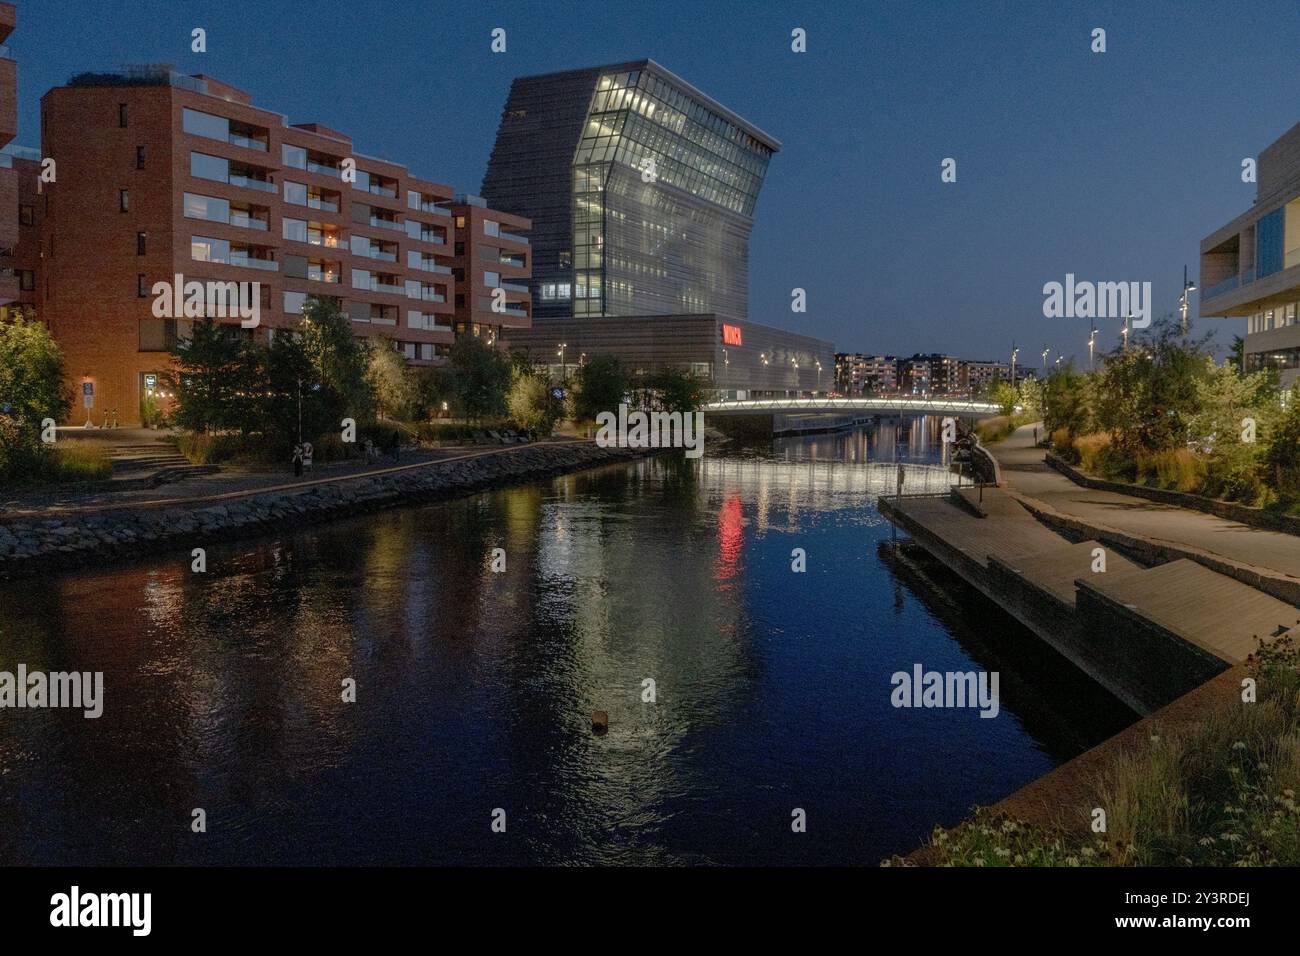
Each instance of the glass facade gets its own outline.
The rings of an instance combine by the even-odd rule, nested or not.
[[[746,316],[748,239],[756,202],[771,156],[780,146],[650,61],[635,64],[527,78],[514,83],[482,192],[492,206],[532,218],[534,318],[715,313],[737,317]]]

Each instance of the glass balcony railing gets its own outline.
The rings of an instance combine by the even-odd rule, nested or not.
[[[231,132],[228,135],[228,143],[239,146],[264,152],[268,150],[268,146],[266,141],[245,136]]]
[[[407,294],[408,298],[437,303],[446,303],[446,297],[432,290],[421,290],[417,291],[408,289]]]
[[[1210,299],[1254,282],[1256,277],[1252,268],[1251,270],[1237,274],[1231,275],[1205,290],[1203,294],[1203,300]]]
[[[274,260],[254,258],[255,257],[239,256],[231,254],[230,261],[230,265],[269,271],[278,271],[278,262]]]
[[[237,215],[232,213],[230,217],[229,225],[263,231],[269,230],[269,224],[266,220],[262,220],[246,216]]]
[[[516,283],[504,282],[503,280],[500,284],[500,288],[509,291],[521,293],[528,293],[530,290],[528,286]]]
[[[389,220],[376,217],[369,218],[369,225],[376,227],[405,232],[405,224],[393,220]]]
[[[339,203],[334,201],[309,196],[306,205],[309,208],[336,213],[339,211]]]
[[[341,178],[341,171],[337,166],[322,164],[308,160],[305,166],[306,171],[327,175],[336,178]]]
[[[228,177],[228,182],[233,185],[250,188],[269,193],[277,193],[277,188],[276,184],[262,180],[233,174]]]
[[[525,237],[502,230],[499,233],[499,238],[509,241],[517,242],[527,245],[529,244],[529,239]]]

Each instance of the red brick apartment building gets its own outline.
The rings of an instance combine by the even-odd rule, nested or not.
[[[19,278],[13,259],[19,238],[18,213],[18,178],[11,155],[0,155],[0,309],[8,310],[17,302]],[[0,2],[0,148],[7,146],[17,133],[17,66],[4,45],[16,26],[16,9],[12,4]]]
[[[527,231],[530,220],[493,212],[469,199],[454,203],[451,187],[412,176],[407,167],[354,152],[350,136],[317,124],[288,124],[282,115],[252,105],[248,94],[205,75],[186,76],[164,67],[141,67],[119,74],[83,74],[44,95],[41,112],[42,153],[56,162],[57,182],[45,186],[31,218],[38,241],[35,305],[64,351],[69,390],[80,398],[84,382],[94,386],[93,422],[114,411],[120,424],[137,422],[144,389],[169,366],[168,348],[189,332],[190,319],[155,317],[153,284],[174,281],[260,283],[260,326],[243,333],[261,338],[297,324],[306,296],[332,298],[349,314],[358,335],[386,337],[414,364],[440,362],[459,332],[497,339],[501,327],[530,323],[528,286],[510,281],[532,274],[529,241],[509,230]],[[491,288],[502,287],[506,297],[493,312]],[[79,401],[71,420],[85,421]]]

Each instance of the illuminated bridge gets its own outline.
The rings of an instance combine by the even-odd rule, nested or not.
[[[834,413],[842,415],[867,414],[895,415],[903,414],[935,415],[977,418],[993,417],[1002,414],[1001,407],[995,403],[948,397],[901,396],[897,397],[815,398],[769,398],[710,402],[701,408],[709,416],[732,415]]]

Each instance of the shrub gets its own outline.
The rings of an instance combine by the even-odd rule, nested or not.
[[[1136,480],[1141,483],[1164,489],[1190,493],[1198,492],[1202,488],[1205,477],[1206,467],[1204,461],[1187,448],[1177,448],[1138,456]]]
[[[1097,460],[1102,451],[1110,447],[1111,441],[1109,434],[1102,432],[1096,432],[1091,434],[1079,436],[1073,439],[1072,445],[1075,453],[1075,461],[1086,471],[1094,474],[1098,473],[1098,465]]]
[[[1051,447],[1056,454],[1071,464],[1077,464],[1079,460],[1079,454],[1075,448],[1070,429],[1062,426],[1051,433],[1050,439]]]

